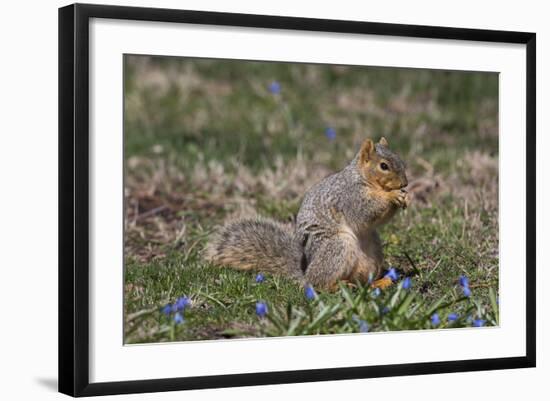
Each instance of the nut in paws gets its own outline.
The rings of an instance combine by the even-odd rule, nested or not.
[[[394,204],[401,208],[405,209],[410,203],[410,197],[407,191],[401,189],[394,192],[394,196],[392,200],[393,200]]]

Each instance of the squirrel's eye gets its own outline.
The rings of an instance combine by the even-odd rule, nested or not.
[[[380,168],[383,170],[388,170],[389,168],[387,164],[383,162],[380,164]]]

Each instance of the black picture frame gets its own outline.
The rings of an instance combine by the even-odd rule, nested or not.
[[[351,379],[534,367],[536,363],[535,254],[536,242],[535,167],[536,33],[409,25],[258,15],[98,5],[74,4],[59,9],[59,391],[72,396],[83,396],[164,391]],[[89,382],[89,221],[89,130],[89,70],[89,23],[91,18],[170,22],[212,25],[394,36],[526,44],[526,149],[527,153],[526,270],[526,355],[519,357],[356,367],[270,372],[95,383]]]

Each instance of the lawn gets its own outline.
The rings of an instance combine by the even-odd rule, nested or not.
[[[125,267],[125,343],[136,343],[245,337],[484,326],[498,325],[498,74],[488,73],[167,58],[125,56]],[[259,214],[292,223],[305,190],[323,177],[344,167],[367,136],[376,140],[385,135],[392,149],[406,161],[413,204],[380,230],[387,262],[397,275],[391,288],[378,292],[367,286],[344,286],[332,293],[310,291],[284,277],[214,267],[205,262],[201,254],[212,232],[228,218]]]

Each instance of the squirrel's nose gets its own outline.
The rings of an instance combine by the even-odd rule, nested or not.
[[[401,189],[405,188],[408,184],[408,181],[406,177],[403,177],[401,182],[401,186],[400,189]]]

